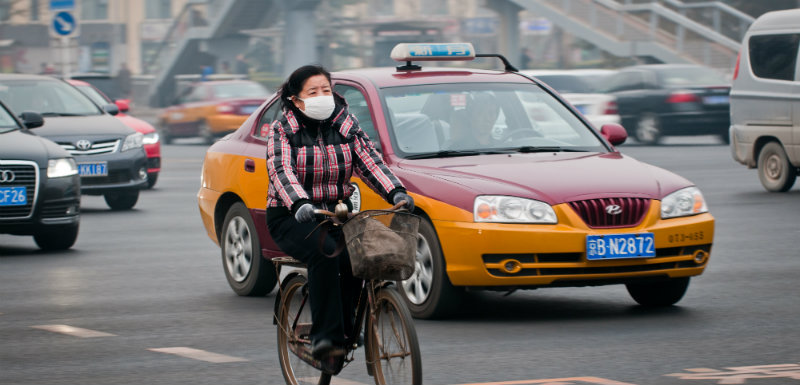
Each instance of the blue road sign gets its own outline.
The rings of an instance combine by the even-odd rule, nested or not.
[[[75,0],[50,0],[50,9],[51,11],[60,10],[73,10],[75,7]]]
[[[59,36],[70,36],[74,34],[77,27],[77,22],[71,12],[67,11],[60,11],[54,15],[52,27],[54,32]]]

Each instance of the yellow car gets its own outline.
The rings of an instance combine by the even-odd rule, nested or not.
[[[682,299],[691,278],[705,271],[714,238],[714,221],[698,188],[682,177],[621,154],[614,148],[628,137],[620,124],[606,124],[597,132],[578,111],[542,82],[517,72],[509,63],[505,71],[417,67],[408,52],[428,53],[427,59],[449,59],[463,51],[474,57],[472,45],[434,44],[401,48],[393,57],[408,64],[397,68],[364,69],[332,73],[334,90],[345,97],[361,126],[379,148],[387,165],[403,182],[416,201],[416,213],[423,217],[418,239],[417,268],[411,279],[398,283],[413,315],[419,318],[445,317],[461,306],[465,288],[508,291],[553,286],[583,286],[625,284],[633,299],[644,306],[669,306]],[[198,199],[202,219],[209,237],[221,247],[224,270],[231,287],[240,295],[262,295],[273,288],[277,277],[268,259],[282,254],[269,237],[265,217],[267,191],[266,146],[270,124],[282,113],[275,97],[260,107],[234,134],[212,145],[206,153]],[[463,139],[483,117],[470,115],[471,101],[488,94],[499,103],[499,115],[492,117],[489,144],[464,145]],[[356,209],[386,208],[387,204],[360,180],[353,180],[358,189],[350,199]],[[529,114],[531,108],[545,113]]]
[[[211,81],[197,82],[186,88],[173,105],[166,108],[159,116],[157,125],[163,142],[169,144],[174,138],[201,137],[208,143],[237,129],[252,112],[269,97],[270,92],[258,83],[246,80],[219,80]]]

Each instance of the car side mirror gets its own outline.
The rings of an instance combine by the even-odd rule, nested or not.
[[[36,112],[27,111],[23,112],[19,116],[26,128],[31,129],[43,126],[44,125],[44,121],[43,117],[40,113]]]
[[[600,132],[612,145],[616,146],[622,144],[626,141],[627,137],[627,133],[625,129],[621,125],[613,123],[609,123],[602,126]]]
[[[119,112],[128,112],[130,108],[130,100],[128,99],[118,99],[114,101],[114,102],[119,109]]]
[[[118,106],[116,104],[110,103],[108,104],[103,105],[103,110],[114,116],[118,114],[119,114],[120,110]]]

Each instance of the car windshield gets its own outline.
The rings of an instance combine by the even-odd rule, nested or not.
[[[264,87],[257,83],[241,82],[232,82],[234,83],[215,84],[213,87],[215,97],[220,99],[235,98],[262,98],[266,99],[269,95],[269,93]]]
[[[554,151],[582,151],[603,152],[608,150],[592,129],[588,127],[567,108],[551,95],[535,84],[467,83],[455,84],[427,85],[386,88],[382,90],[391,134],[397,154],[407,158],[465,156],[489,153]]]
[[[10,112],[1,106],[0,107],[0,133],[10,132],[11,131],[16,130],[20,128]],[[0,85],[0,91],[4,87]]]
[[[674,68],[660,69],[657,73],[660,83],[669,88],[679,88],[699,86],[709,86],[724,85],[729,83],[725,79],[712,69],[704,67],[676,67]]]
[[[94,88],[90,86],[84,85],[79,85],[75,87],[85,95],[88,96],[94,103],[100,106],[111,103],[109,100],[108,100]]]
[[[70,85],[54,79],[31,79],[29,80],[7,80],[2,83],[3,87],[0,91],[0,99],[4,102],[14,111],[36,111],[44,116],[75,116],[100,115],[104,112],[82,93]]]

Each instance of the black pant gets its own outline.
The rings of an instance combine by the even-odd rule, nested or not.
[[[362,285],[362,280],[352,276],[350,261],[346,248],[337,257],[329,258],[323,255],[319,247],[320,228],[313,230],[319,223],[298,223],[291,214],[276,217],[269,214],[268,228],[273,239],[283,252],[305,263],[308,268],[308,280],[312,323],[311,340],[329,339],[335,344],[344,344],[344,334],[353,331],[354,303]],[[330,255],[335,250],[337,242],[343,235],[340,230],[332,230],[324,237],[323,250]]]

